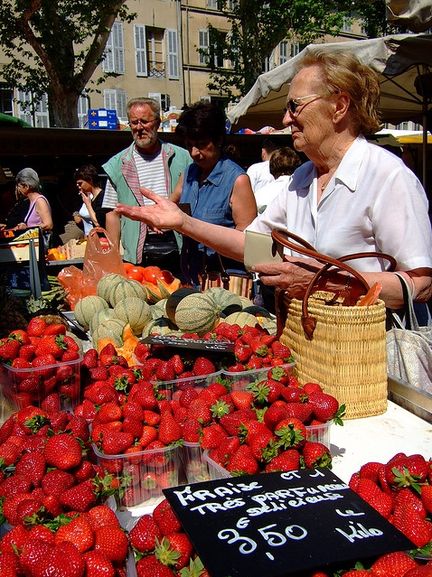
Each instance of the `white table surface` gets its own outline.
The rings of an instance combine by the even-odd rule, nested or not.
[[[332,425],[330,433],[331,452],[333,457],[333,472],[345,482],[349,482],[351,475],[367,462],[374,461],[385,463],[398,452],[403,452],[408,455],[420,453],[426,458],[432,457],[432,425],[389,400],[387,411],[381,415],[359,419],[345,420],[343,426]]]

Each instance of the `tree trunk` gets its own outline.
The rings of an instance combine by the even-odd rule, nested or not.
[[[49,101],[50,117],[53,122],[52,127],[63,128],[79,128],[78,109],[78,102],[79,96],[74,89],[72,93],[72,91],[63,90],[59,92],[53,92],[49,94]]]

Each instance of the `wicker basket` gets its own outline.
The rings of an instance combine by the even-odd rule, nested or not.
[[[381,414],[386,411],[387,397],[385,307],[383,301],[378,301],[374,306],[328,306],[316,293],[308,300],[308,312],[318,321],[311,340],[306,338],[302,325],[302,301],[293,298],[289,303],[287,319],[280,340],[292,349],[300,382],[318,382],[323,386],[324,390],[346,405],[346,419],[358,418]]]

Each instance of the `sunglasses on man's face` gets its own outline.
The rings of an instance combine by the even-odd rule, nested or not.
[[[293,99],[289,99],[287,102],[287,107],[284,111],[289,111],[292,116],[296,115],[299,106],[303,106],[309,103],[307,102],[303,103],[302,101],[309,99],[313,99],[315,100],[319,98],[322,98],[324,96],[317,94],[309,94],[311,95],[307,95]],[[311,102],[314,100],[310,100]]]

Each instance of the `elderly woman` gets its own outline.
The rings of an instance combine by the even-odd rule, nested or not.
[[[375,73],[351,55],[339,53],[330,54],[318,50],[304,58],[290,86],[284,124],[291,129],[295,149],[302,152],[310,159],[295,171],[287,187],[248,228],[267,233],[274,229],[288,230],[304,238],[318,250],[335,257],[354,252],[375,251],[391,254],[397,260],[397,267],[411,283],[415,301],[428,301],[432,293],[432,232],[427,210],[427,199],[420,182],[401,160],[388,151],[367,142],[364,136],[377,130],[379,126],[377,112],[379,85]],[[242,258],[244,251],[244,236],[242,232],[205,224],[182,213],[166,201],[145,209],[118,206],[118,212],[134,219],[142,220],[157,228],[169,226],[234,258]],[[255,268],[265,285],[286,287],[292,296],[300,296],[318,265],[313,259],[287,256],[287,263],[258,264]],[[382,286],[381,296],[389,308],[400,308],[403,302],[401,286],[396,275],[385,270],[385,263],[373,258],[352,261],[369,285],[379,282]]]
[[[18,223],[14,229],[19,231],[34,227],[40,227],[44,233],[49,233],[53,228],[53,223],[50,204],[45,196],[40,193],[40,184],[39,177],[36,171],[31,168],[23,168],[16,176],[16,181],[17,195],[26,198],[30,201],[29,207],[27,213],[22,222]]]
[[[193,160],[179,180],[170,199],[187,206],[191,216],[206,222],[242,231],[255,217],[257,213],[256,205],[249,178],[243,169],[224,153],[224,147],[226,118],[222,109],[215,104],[199,102],[184,110],[180,117],[176,131],[182,136],[185,144]],[[185,236],[182,244],[181,259],[182,270],[185,280],[195,285],[199,284],[199,274],[202,270],[217,271],[221,268],[240,268],[240,264],[230,259],[220,259],[214,250]]]

